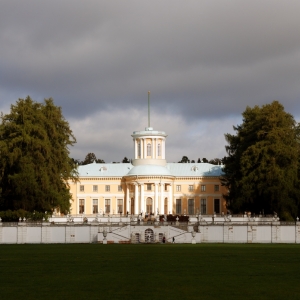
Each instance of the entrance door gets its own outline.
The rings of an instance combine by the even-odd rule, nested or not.
[[[148,243],[153,243],[154,241],[154,234],[152,229],[149,228],[145,230],[145,242]]]
[[[148,197],[146,200],[146,212],[149,214],[153,212],[152,209],[152,198]]]

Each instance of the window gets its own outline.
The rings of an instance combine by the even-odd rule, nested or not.
[[[147,156],[151,156],[151,145],[149,142],[147,145]]]
[[[201,214],[206,214],[207,213],[206,210],[206,199],[201,199]]]
[[[193,185],[189,185],[189,186],[188,190],[191,191],[195,190],[194,189],[194,186]]]
[[[118,209],[118,213],[122,213],[123,211],[123,199],[118,199],[117,202]]]
[[[150,191],[151,191],[152,187],[152,184],[147,184],[147,190]]]
[[[97,214],[98,212],[98,200],[97,199],[93,199],[93,214]]]
[[[93,192],[98,192],[98,186],[97,185],[93,185]]]
[[[110,191],[110,185],[105,185],[105,191],[108,192]]]
[[[188,199],[188,213],[189,215],[193,215],[194,213],[194,199]]]
[[[84,213],[84,199],[79,199],[79,213],[82,214]]]
[[[214,191],[219,191],[219,185],[215,185],[214,187]]]
[[[168,191],[168,187],[166,183],[165,186],[165,191]]]
[[[204,192],[206,191],[206,185],[201,185],[201,191]]]
[[[220,214],[220,199],[214,199],[214,211],[216,214]]]
[[[142,143],[138,142],[138,156],[141,157],[141,144]]]
[[[181,199],[176,199],[176,214],[181,214]]]
[[[176,185],[176,191],[179,192],[181,191],[181,185]]]
[[[84,185],[80,185],[80,191],[83,192],[84,192]]]
[[[120,185],[118,185],[118,191],[121,192],[122,190],[122,186]]]
[[[161,146],[162,145],[158,144],[158,156],[161,156]]]
[[[105,199],[105,213],[109,214],[110,212],[110,199]]]

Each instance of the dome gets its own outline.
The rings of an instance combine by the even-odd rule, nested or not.
[[[149,175],[168,176],[172,176],[169,170],[165,167],[157,165],[139,165],[134,167],[127,173],[126,177],[127,176],[136,175]]]

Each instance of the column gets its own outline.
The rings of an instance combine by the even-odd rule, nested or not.
[[[126,186],[126,212],[124,209],[124,214],[126,214],[127,210],[130,214],[129,199],[129,193],[130,187],[128,183]]]
[[[138,214],[138,185],[139,184],[135,183],[135,189],[134,204],[134,214]]]
[[[140,212],[144,212],[143,213],[145,212],[144,195],[144,183],[141,183],[140,185],[141,191],[140,196],[141,194],[140,208]]]
[[[154,198],[154,214],[157,215],[158,203],[158,183],[155,183],[155,187]],[[160,210],[159,213],[161,213]]]
[[[174,185],[170,184],[169,189],[168,204],[168,215],[169,213],[172,214],[173,212],[173,204],[172,206],[173,202],[172,204],[173,194],[173,186]]]
[[[160,190],[160,207],[159,211],[160,209],[160,214],[163,214],[164,212],[164,183],[161,183]]]
[[[140,150],[140,157],[142,160],[143,156],[143,149],[144,149],[143,145],[144,147],[143,143],[143,139],[141,139],[139,140],[141,149]]]
[[[137,145],[138,143],[136,139],[134,139],[134,156],[136,160],[138,157]]]
[[[165,139],[162,139],[162,143],[161,147],[162,149],[161,148],[162,154],[162,159],[165,159]]]
[[[144,147],[144,158],[147,158],[147,146],[146,139],[143,139]]]
[[[152,157],[150,158],[154,159],[155,157],[155,147],[154,143],[155,141],[153,137],[152,140]]]

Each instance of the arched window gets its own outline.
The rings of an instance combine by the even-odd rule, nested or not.
[[[152,198],[148,197],[146,200],[146,212],[150,214],[151,212],[152,214]]]
[[[147,145],[147,156],[151,156],[151,145],[149,142]]]
[[[138,145],[138,157],[141,157],[141,144],[139,140]]]
[[[161,144],[158,144],[158,156],[161,156]]]

